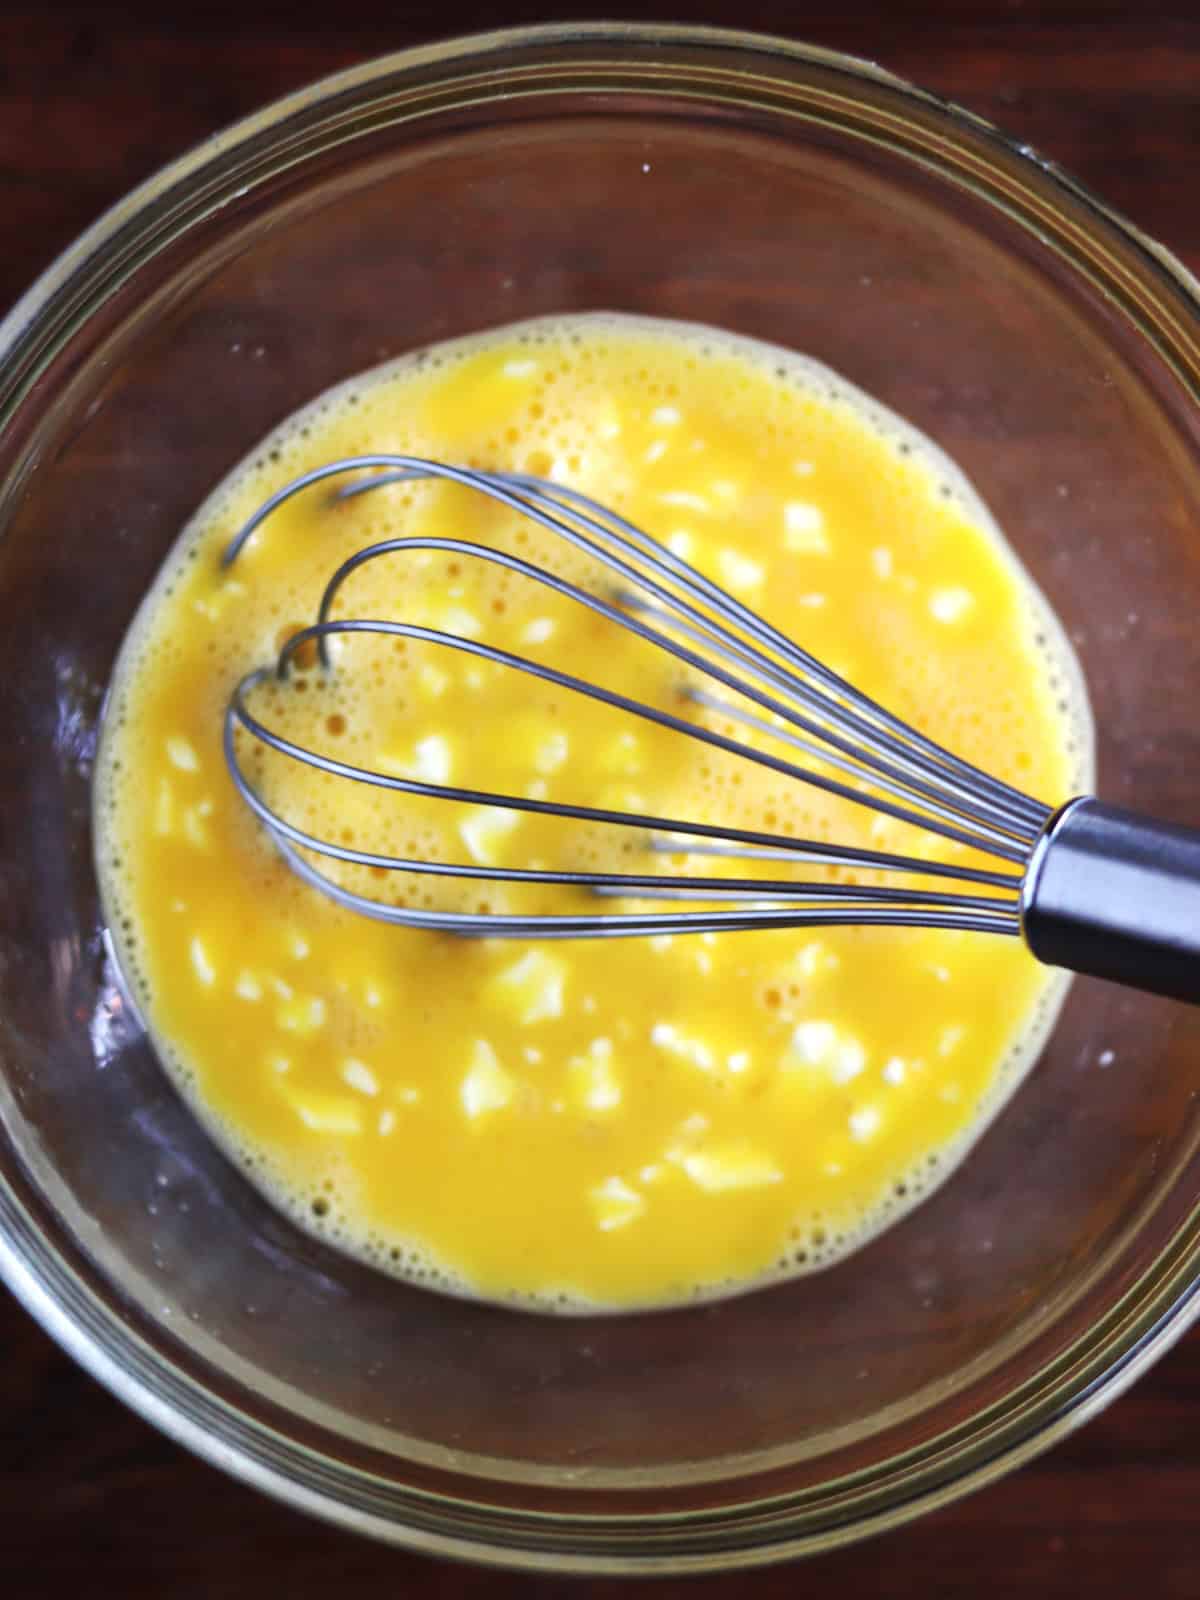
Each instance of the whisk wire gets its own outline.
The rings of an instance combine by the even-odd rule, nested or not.
[[[522,474],[496,475],[528,488],[530,498],[559,510],[566,509],[598,533],[612,535],[603,525],[607,522],[645,549],[643,553],[706,603],[836,692],[838,696],[887,727],[901,742],[926,752],[937,765],[969,774],[978,791],[1008,799],[1016,814],[1029,818],[1034,833],[1039,832],[1049,814],[1049,809],[987,772],[948,752],[894,715],[706,577],[649,534],[581,492]],[[728,646],[754,657],[768,670],[774,665],[722,630]],[[781,687],[794,690],[801,680],[782,674]],[[833,702],[830,711],[844,717],[845,708]],[[371,485],[354,486],[361,492]]]
[[[1039,831],[1026,810],[1010,802],[981,798],[960,779],[949,778],[918,751],[907,749],[843,707],[831,704],[828,697],[775,666],[756,652],[711,639],[702,631],[633,595],[625,593],[619,597],[625,605],[726,656],[750,667],[757,675],[816,711],[822,718],[858,736],[860,748],[831,729],[790,713],[787,719],[835,750],[869,781],[877,781],[872,770],[886,775],[912,794],[936,799],[949,793],[959,798],[955,810],[974,819],[984,814],[996,821],[998,831],[1031,838]],[[757,722],[697,689],[688,691],[694,701],[758,727],[765,734],[799,743],[771,724]],[[933,784],[906,773],[931,775]],[[828,762],[833,760],[825,749],[815,752]],[[887,760],[872,752],[886,752]]]
[[[736,656],[781,688],[847,726],[874,749],[910,749],[909,761],[945,780],[945,770],[960,772],[975,787],[959,790],[976,804],[989,800],[1000,815],[1024,822],[1024,832],[1030,839],[1039,833],[1050,813],[1047,807],[930,741],[807,652],[643,530],[577,490],[518,473],[474,474],[472,486],[510,506],[514,503],[488,481],[519,486],[527,497],[526,514],[591,554],[620,575],[631,570],[609,552],[575,533],[553,514],[566,510],[590,531],[667,574],[687,592],[819,681],[893,735],[888,743],[870,723],[775,664],[637,569],[633,580],[666,602],[670,609],[659,613],[679,631],[686,631],[697,622],[720,637],[706,641]],[[357,496],[389,483],[418,480],[428,474],[418,466],[411,466],[376,475],[339,490],[339,500]],[[645,611],[652,609],[641,596],[624,594],[622,600]],[[682,610],[685,621],[672,614]]]
[[[349,863],[385,866],[452,876],[501,877],[531,881],[570,881],[528,869],[479,868],[446,863],[410,862],[317,839],[288,823],[253,790],[237,762],[233,731],[238,724],[269,748],[333,776],[396,792],[674,834],[736,842],[797,859],[796,841],[789,836],[680,819],[512,795],[397,776],[351,764],[295,743],[262,723],[248,708],[245,696],[279,669],[261,668],[247,675],[235,690],[226,717],[226,752],[238,788],[263,820],[304,846]],[[804,859],[832,864],[951,877],[1015,890],[1019,878],[954,864],[867,850],[849,851],[815,841],[805,841]],[[416,625],[379,620],[347,619],[313,625],[291,636],[281,653],[281,667],[309,641],[341,633],[380,634],[435,643],[512,664],[522,660],[476,642]],[[606,690],[601,692],[607,702],[669,727],[692,733],[693,726],[666,713]],[[590,694],[596,688],[539,663],[525,663],[534,676]],[[736,746],[736,742],[708,730],[700,730],[707,742]],[[769,764],[787,766],[771,757],[762,758]]]
[[[674,580],[684,590],[837,693],[839,697],[888,729],[901,743],[922,751],[938,767],[962,773],[980,794],[1006,798],[1037,833],[1050,815],[1049,808],[941,747],[870,698],[640,528],[582,492],[521,473],[488,473],[408,456],[380,453],[329,462],[296,478],[268,498],[231,540],[222,555],[222,566],[230,566],[255,531],[285,500],[322,481],[352,472],[385,469],[337,491],[341,501],[396,483],[438,479],[471,488],[520,514],[524,514],[679,611],[691,621],[711,626],[735,649],[742,643],[689,603],[563,521],[558,513],[567,512],[592,533]],[[845,716],[845,708],[833,703],[832,712]]]
[[[936,789],[918,780],[905,781],[896,768],[876,758],[862,758],[892,777],[868,776],[876,788],[901,798],[915,796],[928,812],[886,802],[807,768],[802,768],[706,728],[610,692],[588,681],[561,674],[493,646],[471,642],[466,647],[491,663],[510,667],[679,731],[860,805],[887,812],[896,819],[935,831],[964,844],[1020,862],[1025,856],[1004,833],[980,821],[969,831],[954,823],[952,806],[938,802]],[[514,571],[583,606],[763,707],[824,738],[836,752],[853,749],[847,742],[827,732],[771,696],[570,582],[505,552],[454,538],[430,538],[384,540],[352,555],[339,567],[325,588],[318,614],[318,626],[327,623],[340,586],[353,572],[374,559],[407,551],[436,550],[481,560]],[[788,740],[827,763],[861,775],[861,768],[850,768],[834,754],[798,740]],[[317,636],[322,662],[329,665],[325,632]],[[752,724],[783,739],[787,735],[760,721]],[[454,644],[454,636],[439,635],[441,642]],[[739,720],[750,721],[734,709],[731,714]]]
[[[610,601],[516,555],[463,539],[438,537],[387,539],[356,552],[338,566],[323,591],[316,622],[284,642],[274,672],[285,679],[298,651],[314,641],[322,667],[331,667],[329,644],[337,636],[372,633],[447,647],[591,699],[823,791],[1024,868],[1050,810],[910,728],[635,525],[580,492],[524,474],[487,473],[397,454],[351,457],[311,470],[274,493],[230,540],[221,558],[227,569],[272,512],[297,493],[342,474],[370,472],[336,492],[342,501],[393,483],[438,479],[474,489],[561,537],[621,580]],[[396,777],[335,759],[287,739],[256,718],[246,700],[273,670],[260,667],[239,683],[226,713],[224,752],[235,785],[298,876],[350,909],[393,923],[463,934],[527,937],[609,936],[850,923],[1019,932],[1022,875],[757,831]],[[335,844],[298,828],[258,793],[239,765],[237,729],[282,755],[332,776],[401,793],[639,829],[652,852],[815,864],[955,880],[1000,891],[992,896],[922,888],[771,879],[515,868],[412,859]],[[587,608],[783,723],[784,727],[685,681],[680,690],[691,703],[811,757],[827,770],[815,770],[711,727],[477,640],[411,623],[331,615],[342,586],[362,565],[385,556],[440,551],[501,566]],[[564,887],[623,900],[705,899],[707,910],[507,914],[426,909],[360,895],[322,872],[305,852],[344,863],[438,877]]]

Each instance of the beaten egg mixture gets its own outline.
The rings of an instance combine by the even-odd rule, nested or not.
[[[504,547],[602,594],[612,580],[548,532],[455,485],[397,485],[335,503],[327,486],[306,491],[268,520],[228,571],[218,565],[223,545],[266,495],[304,470],[337,457],[383,450],[546,475],[609,503],[877,699],[951,748],[1051,804],[1087,786],[1091,731],[1080,676],[1055,620],[959,471],[931,443],[822,367],[785,351],[688,325],[595,314],[521,324],[405,358],[332,391],[283,426],[219,487],[185,531],[131,630],[116,671],[98,770],[96,821],[102,884],[122,964],[165,1063],[212,1133],[295,1220],[398,1275],[474,1296],[564,1310],[662,1305],[754,1286],[834,1261],[899,1215],[952,1168],[1036,1055],[1065,985],[1011,939],[946,931],[842,928],[548,943],[466,939],[381,925],[343,910],[293,876],[233,788],[220,749],[224,711],[234,684],[313,618],[326,578],[350,552],[385,536],[450,535]],[[302,650],[289,677],[250,696],[255,714],[299,743],[400,777],[676,816],[966,862],[967,850],[523,675],[426,642],[361,637],[336,641],[328,675]],[[481,562],[425,550],[375,561],[349,579],[336,614],[411,621],[491,643],[680,712],[680,672],[660,653],[546,588]],[[364,849],[489,865],[750,872],[754,865],[649,856],[638,833],[374,790],[308,772],[240,738],[239,751],[255,786],[301,828]],[[339,881],[384,900],[470,909],[596,909],[578,892],[424,878],[321,863]],[[725,731],[745,732],[693,705],[686,715]]]

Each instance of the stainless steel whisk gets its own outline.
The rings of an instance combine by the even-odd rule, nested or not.
[[[275,664],[254,670],[238,684],[226,712],[223,747],[232,780],[296,874],[343,906],[386,922],[471,936],[537,938],[637,936],[836,924],[866,924],[957,929],[1021,937],[1041,961],[1200,1003],[1200,834],[1080,797],[1055,811],[936,744],[876,703],[649,535],[583,493],[528,474],[477,471],[402,455],[374,454],[332,461],[291,481],[264,502],[224,549],[222,565],[229,568],[264,521],[289,498],[330,478],[358,474],[335,498],[346,499],[398,482],[439,479],[467,487],[548,529],[602,565],[617,581],[604,598],[506,551],[455,537],[388,538],[358,551],[336,569],[324,590],[315,623],[285,641]],[[328,640],[347,634],[387,635],[442,645],[566,689],[986,854],[1002,865],[994,870],[666,817],[552,801],[394,776],[344,762],[292,742],[263,723],[248,704],[254,690],[273,674],[286,680],[298,651],[314,642],[322,669],[332,671]],[[238,759],[238,728],[278,753],[338,778],[390,791],[632,828],[651,852],[844,867],[886,874],[897,881],[878,886],[822,881],[518,868],[412,859],[364,850],[305,832],[262,798]],[[542,585],[661,649],[712,687],[686,688],[687,700],[776,743],[767,749],[476,639],[399,620],[331,616],[340,588],[355,570],[378,558],[421,550],[492,563]],[[587,913],[512,915],[399,906],[351,891],[321,871],[310,856],[404,873],[587,889],[611,903]],[[705,901],[703,909],[618,909],[616,901]],[[945,881],[943,890],[910,886],[917,877]]]

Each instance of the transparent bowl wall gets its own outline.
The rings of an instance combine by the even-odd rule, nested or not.
[[[746,1564],[846,1540],[976,1483],[1056,1436],[1123,1384],[1195,1311],[1199,1013],[1081,980],[1037,1069],[955,1178],[910,1218],[834,1271],[711,1307],[620,1319],[552,1320],[448,1300],[389,1281],[296,1232],[214,1149],[177,1099],[111,981],[92,866],[88,782],[101,696],[129,617],[181,524],[207,490],[273,423],[331,383],[411,347],[534,314],[603,307],[706,321],[795,347],[830,364],[935,437],[971,475],[1072,633],[1097,711],[1102,793],[1183,820],[1200,816],[1200,452],[1196,294],[1186,274],[1071,185],[981,124],[858,63],[774,41],[685,29],[597,27],[502,34],[383,60],[280,104],[170,168],[103,221],[33,289],[0,334],[0,1257],[10,1283],[49,1330],[115,1391],[186,1444],[292,1502],[384,1538],[495,1561],[621,1570]]]

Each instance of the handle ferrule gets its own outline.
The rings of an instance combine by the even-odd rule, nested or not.
[[[1021,893],[1021,927],[1029,949],[1040,961],[1192,1003],[1200,1003],[1200,831],[1167,824],[1086,797],[1070,801],[1055,815],[1035,847]]]

